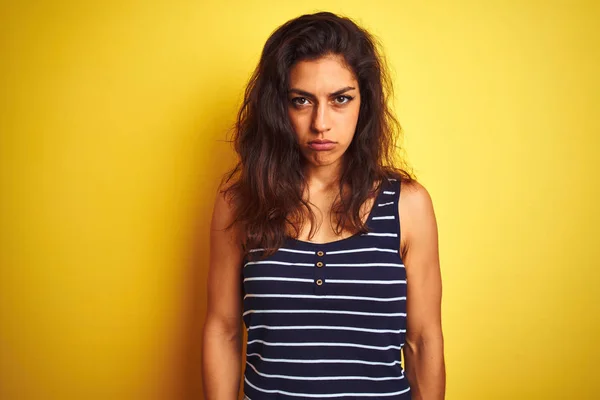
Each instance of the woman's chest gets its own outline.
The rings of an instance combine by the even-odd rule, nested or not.
[[[396,249],[390,248],[371,242],[363,236],[355,236],[338,242],[336,247],[322,246],[306,243],[291,239],[272,256],[245,262],[243,266],[243,280],[245,294],[282,295],[304,294],[350,296],[359,295],[384,298],[389,295],[401,295],[406,293],[406,274],[403,262]]]

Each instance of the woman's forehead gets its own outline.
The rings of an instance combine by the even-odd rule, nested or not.
[[[342,56],[336,55],[331,55],[312,60],[302,60],[293,65],[290,71],[289,84],[291,88],[299,88],[303,90],[316,92],[317,91],[334,91],[346,86],[353,86],[357,83],[354,74],[345,62]]]

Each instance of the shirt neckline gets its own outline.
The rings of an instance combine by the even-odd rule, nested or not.
[[[356,238],[362,235],[359,231],[351,236],[333,241],[321,243],[312,242],[296,239],[288,236],[287,240],[307,246],[320,247],[339,244]],[[378,202],[384,189],[385,181],[386,179],[384,178],[380,186],[369,213],[365,222],[366,226],[370,225],[371,219],[375,211]]]

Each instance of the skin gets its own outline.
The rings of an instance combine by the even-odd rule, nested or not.
[[[316,60],[304,61],[297,62],[290,71],[288,99],[288,115],[295,132],[300,149],[305,161],[305,170],[311,178],[315,178],[313,183],[325,182],[329,183],[335,180],[340,168],[342,159],[354,136],[359,114],[361,99],[358,83],[355,78],[353,72],[343,63],[343,59],[339,56],[327,56]],[[335,148],[327,151],[317,151],[310,148],[308,142],[315,139],[327,139],[336,142]],[[332,173],[337,173],[332,177],[328,176]]]
[[[290,90],[288,98],[288,115],[294,128],[303,157],[308,190],[307,196],[323,222],[329,215],[344,154],[352,140],[356,126],[361,99],[356,79],[340,57],[328,56],[315,60],[298,62],[290,71]],[[413,400],[439,400],[445,397],[445,368],[443,338],[441,326],[441,301],[442,289],[439,257],[437,224],[431,198],[427,190],[418,182],[402,184],[399,205],[401,236],[398,246],[407,271],[407,335],[404,350],[406,376],[410,383]],[[216,197],[211,223],[210,240],[210,260],[207,287],[208,304],[203,336],[203,377],[206,400],[237,400],[241,379],[240,367],[242,344],[242,308],[239,279],[243,255],[241,245],[243,234],[237,227],[227,231],[223,229],[234,217],[233,206],[219,192]],[[311,240],[316,243],[324,243],[350,236],[352,231],[337,235],[329,224],[319,224],[319,228]],[[336,147],[330,151],[315,151],[309,148],[308,142],[316,138],[336,141]],[[303,226],[299,239],[305,240],[310,227]],[[365,217],[374,203],[371,198],[364,206]],[[339,94],[339,89],[354,87]],[[354,97],[350,101],[342,96]]]
[[[308,191],[304,195],[311,203],[316,215],[319,228],[313,237],[309,238],[310,226],[306,225],[301,228],[298,239],[318,243],[330,242],[350,236],[353,232],[344,231],[341,236],[337,235],[330,224],[323,224],[323,221],[330,221],[330,210],[337,194],[337,183],[344,155],[354,136],[359,114],[361,98],[358,83],[352,70],[346,66],[342,57],[334,54],[317,59],[297,62],[290,70],[288,100],[288,117],[294,129],[299,147],[304,159],[304,173],[307,178]],[[316,139],[325,139],[335,142],[335,148],[325,151],[318,151],[310,148],[309,142]],[[368,213],[367,208],[371,206],[374,199],[370,199],[363,209],[364,218]]]
[[[445,396],[445,383],[446,379],[444,353],[444,344],[441,320],[441,307],[442,285],[439,256],[437,223],[431,197],[426,189],[419,183],[415,181],[410,184],[403,184],[400,191],[399,210],[401,235],[400,250],[407,274],[407,327],[406,344],[404,348],[405,366],[405,374],[410,383],[413,400],[442,400]]]

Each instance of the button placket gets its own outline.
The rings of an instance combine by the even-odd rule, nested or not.
[[[324,288],[326,284],[325,273],[324,266],[325,268],[325,259],[324,261],[325,252],[320,250],[315,252],[316,257],[315,268],[315,272],[314,277],[315,275],[314,283],[315,293],[320,294],[325,292]]]

